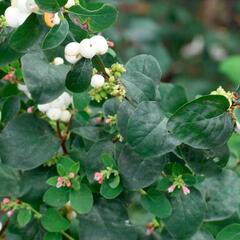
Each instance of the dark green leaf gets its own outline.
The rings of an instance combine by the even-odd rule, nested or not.
[[[120,195],[123,190],[123,188],[121,184],[119,184],[116,188],[112,188],[110,185],[110,181],[107,179],[106,178],[101,186],[100,191],[100,193],[104,198],[109,199],[114,199],[118,196]]]
[[[59,141],[52,129],[44,120],[40,119],[33,115],[29,114],[22,114],[22,115],[10,121],[6,127],[5,127],[0,136],[0,155],[3,162],[15,168],[24,170],[36,168],[52,157],[53,155],[57,153],[59,146]]]
[[[92,73],[92,64],[91,60],[87,59],[83,58],[85,59],[81,59],[78,63],[74,65],[72,69],[68,74],[66,80],[66,86],[70,91],[75,92],[82,92],[86,90],[89,86],[91,81]]]
[[[62,240],[62,235],[58,233],[51,233],[47,232],[44,236],[44,239],[42,240]]]
[[[37,4],[40,8],[40,9],[45,11],[54,12],[54,13],[56,12],[67,3],[67,0],[46,0],[48,1],[44,0],[35,0]]]
[[[228,225],[228,226],[223,229],[223,230],[219,232],[216,238],[216,240],[239,240],[240,238],[240,224],[235,223],[235,224]]]

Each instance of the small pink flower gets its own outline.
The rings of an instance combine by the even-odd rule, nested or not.
[[[64,184],[63,179],[62,177],[58,177],[56,186],[57,188],[61,188],[63,185]]]
[[[94,175],[94,180],[98,182],[100,184],[104,183],[103,182],[103,174],[100,172],[96,172]]]
[[[66,186],[69,188],[71,188],[72,185],[70,181],[66,181]]]
[[[4,198],[2,201],[3,204],[9,204],[10,203],[10,199],[8,198]]]
[[[12,72],[10,72],[6,75],[5,75],[3,79],[6,81],[9,81],[13,79],[14,75],[14,73]]]
[[[29,107],[27,110],[28,113],[33,113],[33,107]]]
[[[108,124],[110,124],[112,121],[112,119],[108,118],[106,120],[105,118],[105,123]]]
[[[170,193],[174,192],[174,191],[176,187],[176,185],[172,184],[174,185],[171,185],[168,189],[168,193]]]
[[[6,213],[6,214],[9,218],[13,216],[14,212],[15,211],[11,210]]]
[[[148,236],[153,234],[155,229],[154,228],[153,224],[152,223],[148,223],[150,224],[147,224],[146,229],[146,233]]]
[[[185,184],[183,187],[182,185],[182,190],[184,194],[185,195],[186,195],[190,194],[190,190]]]
[[[99,124],[103,122],[103,119],[101,117],[97,117],[95,120],[96,123]]]
[[[112,41],[107,41],[108,45],[110,48],[114,48],[115,46],[114,42]]]

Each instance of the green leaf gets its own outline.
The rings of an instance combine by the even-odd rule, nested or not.
[[[78,17],[82,24],[87,22],[90,30],[94,32],[101,32],[109,27],[114,24],[117,18],[118,13],[116,9],[110,5],[106,4],[101,4],[101,6],[97,9],[93,9],[95,10],[88,9],[80,5],[76,5],[70,8],[69,11],[71,13],[72,17]]]
[[[18,213],[17,217],[18,225],[19,223],[20,227],[23,227],[27,225],[30,221],[32,217],[32,214],[30,210],[24,209],[20,209]]]
[[[73,171],[75,168],[77,164],[78,166],[78,170],[79,168],[79,163],[74,161],[69,157],[67,156],[63,156],[59,159],[58,164],[62,165],[64,172],[65,170],[65,175],[67,175]]]
[[[86,92],[78,93],[74,93],[73,95],[73,99],[74,107],[79,111],[83,111],[89,104],[91,100],[91,99],[87,91]]]
[[[235,223],[227,226],[218,233],[216,237],[216,240],[236,240],[240,239],[240,224]]]
[[[218,220],[222,220],[228,218],[234,214],[238,209],[240,202],[240,178],[232,171],[228,170],[224,170],[219,174],[205,179],[198,187],[200,190],[207,203],[207,207],[208,211],[206,213],[206,219],[211,221]],[[234,197],[232,196],[234,192]]]
[[[179,144],[167,130],[166,128],[167,120],[164,113],[161,109],[158,102],[142,102],[137,108],[134,113],[130,117],[128,122],[127,135],[127,141],[136,152],[145,157],[149,157],[158,156],[165,154],[171,151],[175,148],[177,144]]]
[[[21,60],[22,64],[23,77],[28,88],[34,100],[39,103],[46,103],[54,100],[64,92],[65,88],[65,79],[70,68],[69,66],[63,64],[56,66],[54,64],[50,64],[45,57],[42,52],[35,52],[24,55]]]
[[[121,202],[116,200],[112,201],[108,201],[101,199],[94,204],[92,211],[89,214],[80,216],[79,221],[81,232],[80,230],[79,238],[82,240],[97,240],[102,239],[107,240],[111,240],[115,239],[120,240],[138,240],[138,234],[136,230],[132,227],[126,224],[125,221],[129,218],[125,208]]]
[[[20,177],[18,171],[13,168],[9,166],[5,165],[1,163],[0,166],[0,183],[1,181],[0,190],[0,195],[1,197],[12,196],[17,196],[20,190]]]
[[[65,170],[63,166],[64,165],[58,164],[57,165],[57,171],[60,176],[66,176],[67,175]]]
[[[47,184],[51,185],[49,186],[54,186],[55,187],[57,183],[58,176],[53,176],[55,177],[52,177],[47,180]]]
[[[66,38],[69,30],[69,26],[67,20],[63,19],[60,24],[55,25],[47,34],[44,39],[42,45],[42,49],[47,50],[55,48],[59,46]]]
[[[117,176],[115,176],[111,178],[110,177],[109,186],[114,189],[118,187],[120,183],[120,178],[118,174]]]
[[[65,188],[60,188],[52,187],[47,190],[43,197],[43,201],[47,204],[53,207],[55,207],[59,208],[64,206],[69,200],[69,190]]]
[[[172,215],[168,218],[163,220],[167,230],[174,238],[179,239],[187,239],[191,237],[198,229],[202,222],[204,218],[205,204],[200,193],[196,189],[191,189],[191,193],[186,196],[180,191],[174,196],[173,196],[171,200],[172,210],[173,208]]]
[[[41,35],[43,31],[43,27],[39,20],[38,16],[35,14],[31,14],[23,24],[14,31],[9,40],[10,47],[19,52],[24,53],[26,52],[37,42]]]
[[[120,103],[119,99],[115,98],[111,98],[107,100],[106,100],[103,105],[103,111],[105,116],[108,117],[109,115],[114,116],[116,113],[117,115],[117,112],[119,108],[119,106],[121,102]]]
[[[78,63],[74,65],[72,69],[68,74],[66,80],[66,86],[70,91],[75,92],[82,92],[86,90],[90,85],[92,74],[92,64],[91,60],[87,59],[83,58],[85,59],[81,59]]]
[[[48,123],[43,120],[38,118],[31,114],[23,114],[16,118],[15,118],[9,122],[0,135],[0,155],[3,162],[18,169],[26,170],[35,168],[39,166],[45,162],[58,152],[59,145],[59,141],[54,132]]]
[[[62,240],[62,235],[58,233],[51,233],[47,232],[44,236],[43,240]]]
[[[40,9],[45,11],[54,12],[54,13],[56,12],[67,3],[67,0],[47,0],[49,1],[43,0],[35,0],[36,4],[40,7]]]
[[[231,117],[227,111],[229,107],[229,102],[225,97],[218,95],[210,95],[201,97],[185,105],[178,110],[169,120],[167,128],[178,140],[195,148],[207,149],[221,145],[223,145],[230,137],[234,129],[234,125]]]
[[[126,65],[127,72],[137,72],[141,73],[151,79],[156,84],[160,83],[162,72],[158,62],[154,57],[150,55],[143,54],[134,57],[130,59]]]
[[[93,204],[93,198],[91,190],[89,189],[87,185],[83,184],[81,184],[80,189],[76,191],[71,191],[70,196],[70,203],[74,210],[80,214],[85,214],[89,212],[92,208]]]
[[[187,102],[187,99],[185,91],[183,87],[172,84],[166,83],[161,83],[158,88],[160,95],[160,105],[163,110],[167,112],[173,113],[179,108]]]
[[[103,163],[105,167],[117,168],[116,162],[111,155],[104,153],[101,155],[101,160]]]
[[[150,100],[154,100],[155,98],[155,88],[154,83],[151,78],[139,72],[135,71],[133,72],[128,72],[124,74],[121,80],[125,87],[127,91],[127,95],[129,98],[137,103],[144,101]]]
[[[60,232],[64,231],[68,229],[70,224],[68,220],[63,217],[58,211],[52,208],[49,208],[46,212],[41,219],[41,223],[44,229],[50,232]]]
[[[130,148],[126,147],[121,151],[118,161],[119,170],[120,172],[124,187],[131,190],[137,190],[141,188],[147,187],[153,183],[159,178],[159,174],[163,169],[165,165],[169,159],[169,155],[164,155],[159,157],[151,158],[143,158],[129,149]]]
[[[1,116],[1,120],[3,123],[7,123],[9,121],[17,114],[20,109],[21,105],[19,96],[10,96],[5,102],[2,108]]]
[[[0,67],[2,67],[12,62],[21,56],[21,53],[18,53],[11,48],[10,48],[9,44],[8,39],[4,41],[5,42],[0,43]]]
[[[110,181],[107,179],[106,178],[101,186],[100,191],[100,193],[104,198],[109,199],[114,199],[122,193],[123,189],[122,185],[120,183],[116,188],[112,188],[110,185]]]
[[[141,203],[144,208],[156,216],[162,218],[166,218],[170,216],[172,212],[172,207],[169,201],[164,194],[158,191],[154,190],[149,190],[151,191],[146,192],[146,194],[142,194],[141,197]]]
[[[237,84],[239,84],[240,66],[240,56],[238,55],[234,56],[231,56],[225,59],[221,62],[220,67],[220,71],[224,74],[233,82]]]

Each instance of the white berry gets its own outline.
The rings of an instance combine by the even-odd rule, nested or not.
[[[4,15],[5,15],[6,21],[8,26],[10,27],[17,28],[20,24],[19,25],[19,20],[20,12],[18,8],[14,7],[13,8],[12,6],[7,8]]]
[[[19,25],[21,25],[25,22],[29,15],[29,13],[20,13],[19,18],[18,16]]]
[[[91,59],[96,55],[96,50],[90,39],[85,39],[80,42],[80,53],[84,58]]]
[[[29,12],[38,12],[39,11],[39,7],[38,6],[35,2],[34,0],[27,0],[26,7]]]
[[[71,113],[67,110],[63,110],[65,111],[62,111],[60,118],[61,121],[66,123],[70,121],[71,117]]]
[[[82,57],[80,54],[79,55],[73,56],[65,55],[65,57],[66,61],[72,64],[74,64],[78,62]]]
[[[65,52],[65,58],[69,63],[74,64],[79,61],[82,57],[80,53],[80,44],[76,42],[72,42],[68,44],[65,47],[64,54]]]
[[[73,101],[71,96],[66,92],[65,92],[60,96],[63,98],[64,102],[66,108],[68,108],[69,105],[72,104],[72,100]]]
[[[47,111],[46,115],[47,113],[47,115],[50,119],[55,121],[60,119],[62,111],[60,109],[56,108],[51,108]]]
[[[75,0],[68,0],[67,4],[64,6],[64,7],[68,9],[75,5]]]
[[[41,104],[37,105],[37,106],[39,110],[40,111],[44,113],[48,111],[50,107],[50,104],[46,103],[47,104]]]
[[[91,41],[94,46],[96,50],[96,54],[99,55],[103,55],[107,53],[109,47],[107,41],[103,36],[97,35],[93,37],[92,36]]]
[[[91,81],[91,86],[94,88],[99,88],[103,86],[105,82],[105,80],[103,76],[98,74],[96,74],[92,76]]]
[[[28,9],[27,8],[27,0],[15,0],[13,1],[12,2],[12,6],[16,7],[17,8],[18,8],[21,13],[28,13],[28,14],[30,13]]]
[[[56,57],[55,59],[54,57],[53,64],[56,65],[60,65],[64,64],[64,60],[60,57]]]
[[[53,21],[54,25],[56,25],[60,24],[61,20],[57,12],[54,16]]]

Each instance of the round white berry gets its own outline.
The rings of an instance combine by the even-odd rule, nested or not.
[[[38,12],[39,11],[39,7],[38,6],[34,0],[27,0],[26,7],[27,8],[29,12]]]
[[[91,86],[94,88],[99,88],[103,86],[105,82],[105,80],[103,76],[98,74],[96,74],[92,76],[91,81]]]
[[[64,7],[68,9],[75,5],[75,0],[68,0],[67,4],[64,6]]]
[[[58,98],[51,102],[50,104],[51,108],[58,108],[62,110],[66,109],[65,108],[65,103],[63,98],[62,97],[58,97]]]
[[[12,6],[13,6],[19,9],[20,12],[25,13],[30,13],[28,9],[27,8],[27,0],[13,0],[12,2]]]
[[[57,12],[54,16],[53,21],[54,25],[56,25],[60,24],[61,20]]]
[[[73,56],[65,55],[65,57],[66,61],[72,64],[74,64],[78,62],[82,57],[80,54],[78,55]]]
[[[4,15],[6,19],[7,25],[10,27],[17,28],[20,24],[19,25],[19,20],[20,12],[18,8],[14,7],[10,6],[12,7],[8,7],[5,11],[5,14]]]
[[[62,111],[60,118],[61,121],[66,123],[70,121],[71,117],[71,113],[67,110],[63,110],[65,111]]]
[[[47,113],[48,118],[50,118],[50,119],[55,121],[60,119],[62,111],[58,108],[51,108],[47,111],[46,115]]]
[[[89,59],[93,58],[96,54],[96,50],[90,39],[85,39],[80,42],[80,54],[85,58]]]
[[[96,54],[99,55],[103,55],[107,53],[109,47],[107,41],[103,36],[98,35],[91,37],[91,41],[96,50]]]
[[[48,103],[44,104],[40,104],[38,105],[37,106],[39,110],[40,111],[44,113],[48,111],[50,107],[50,104]]]
[[[72,104],[72,100],[73,101],[71,96],[66,92],[65,92],[60,96],[63,98],[65,105],[65,106],[67,109],[69,105]]]
[[[73,221],[75,218],[76,220],[77,214],[75,211],[70,211],[67,213],[67,217],[69,221]]]
[[[19,18],[18,16],[19,25],[21,25],[25,22],[29,15],[29,13],[20,13]]]
[[[55,59],[54,57],[53,64],[56,65],[60,65],[64,64],[64,60],[60,57],[56,57]]]

